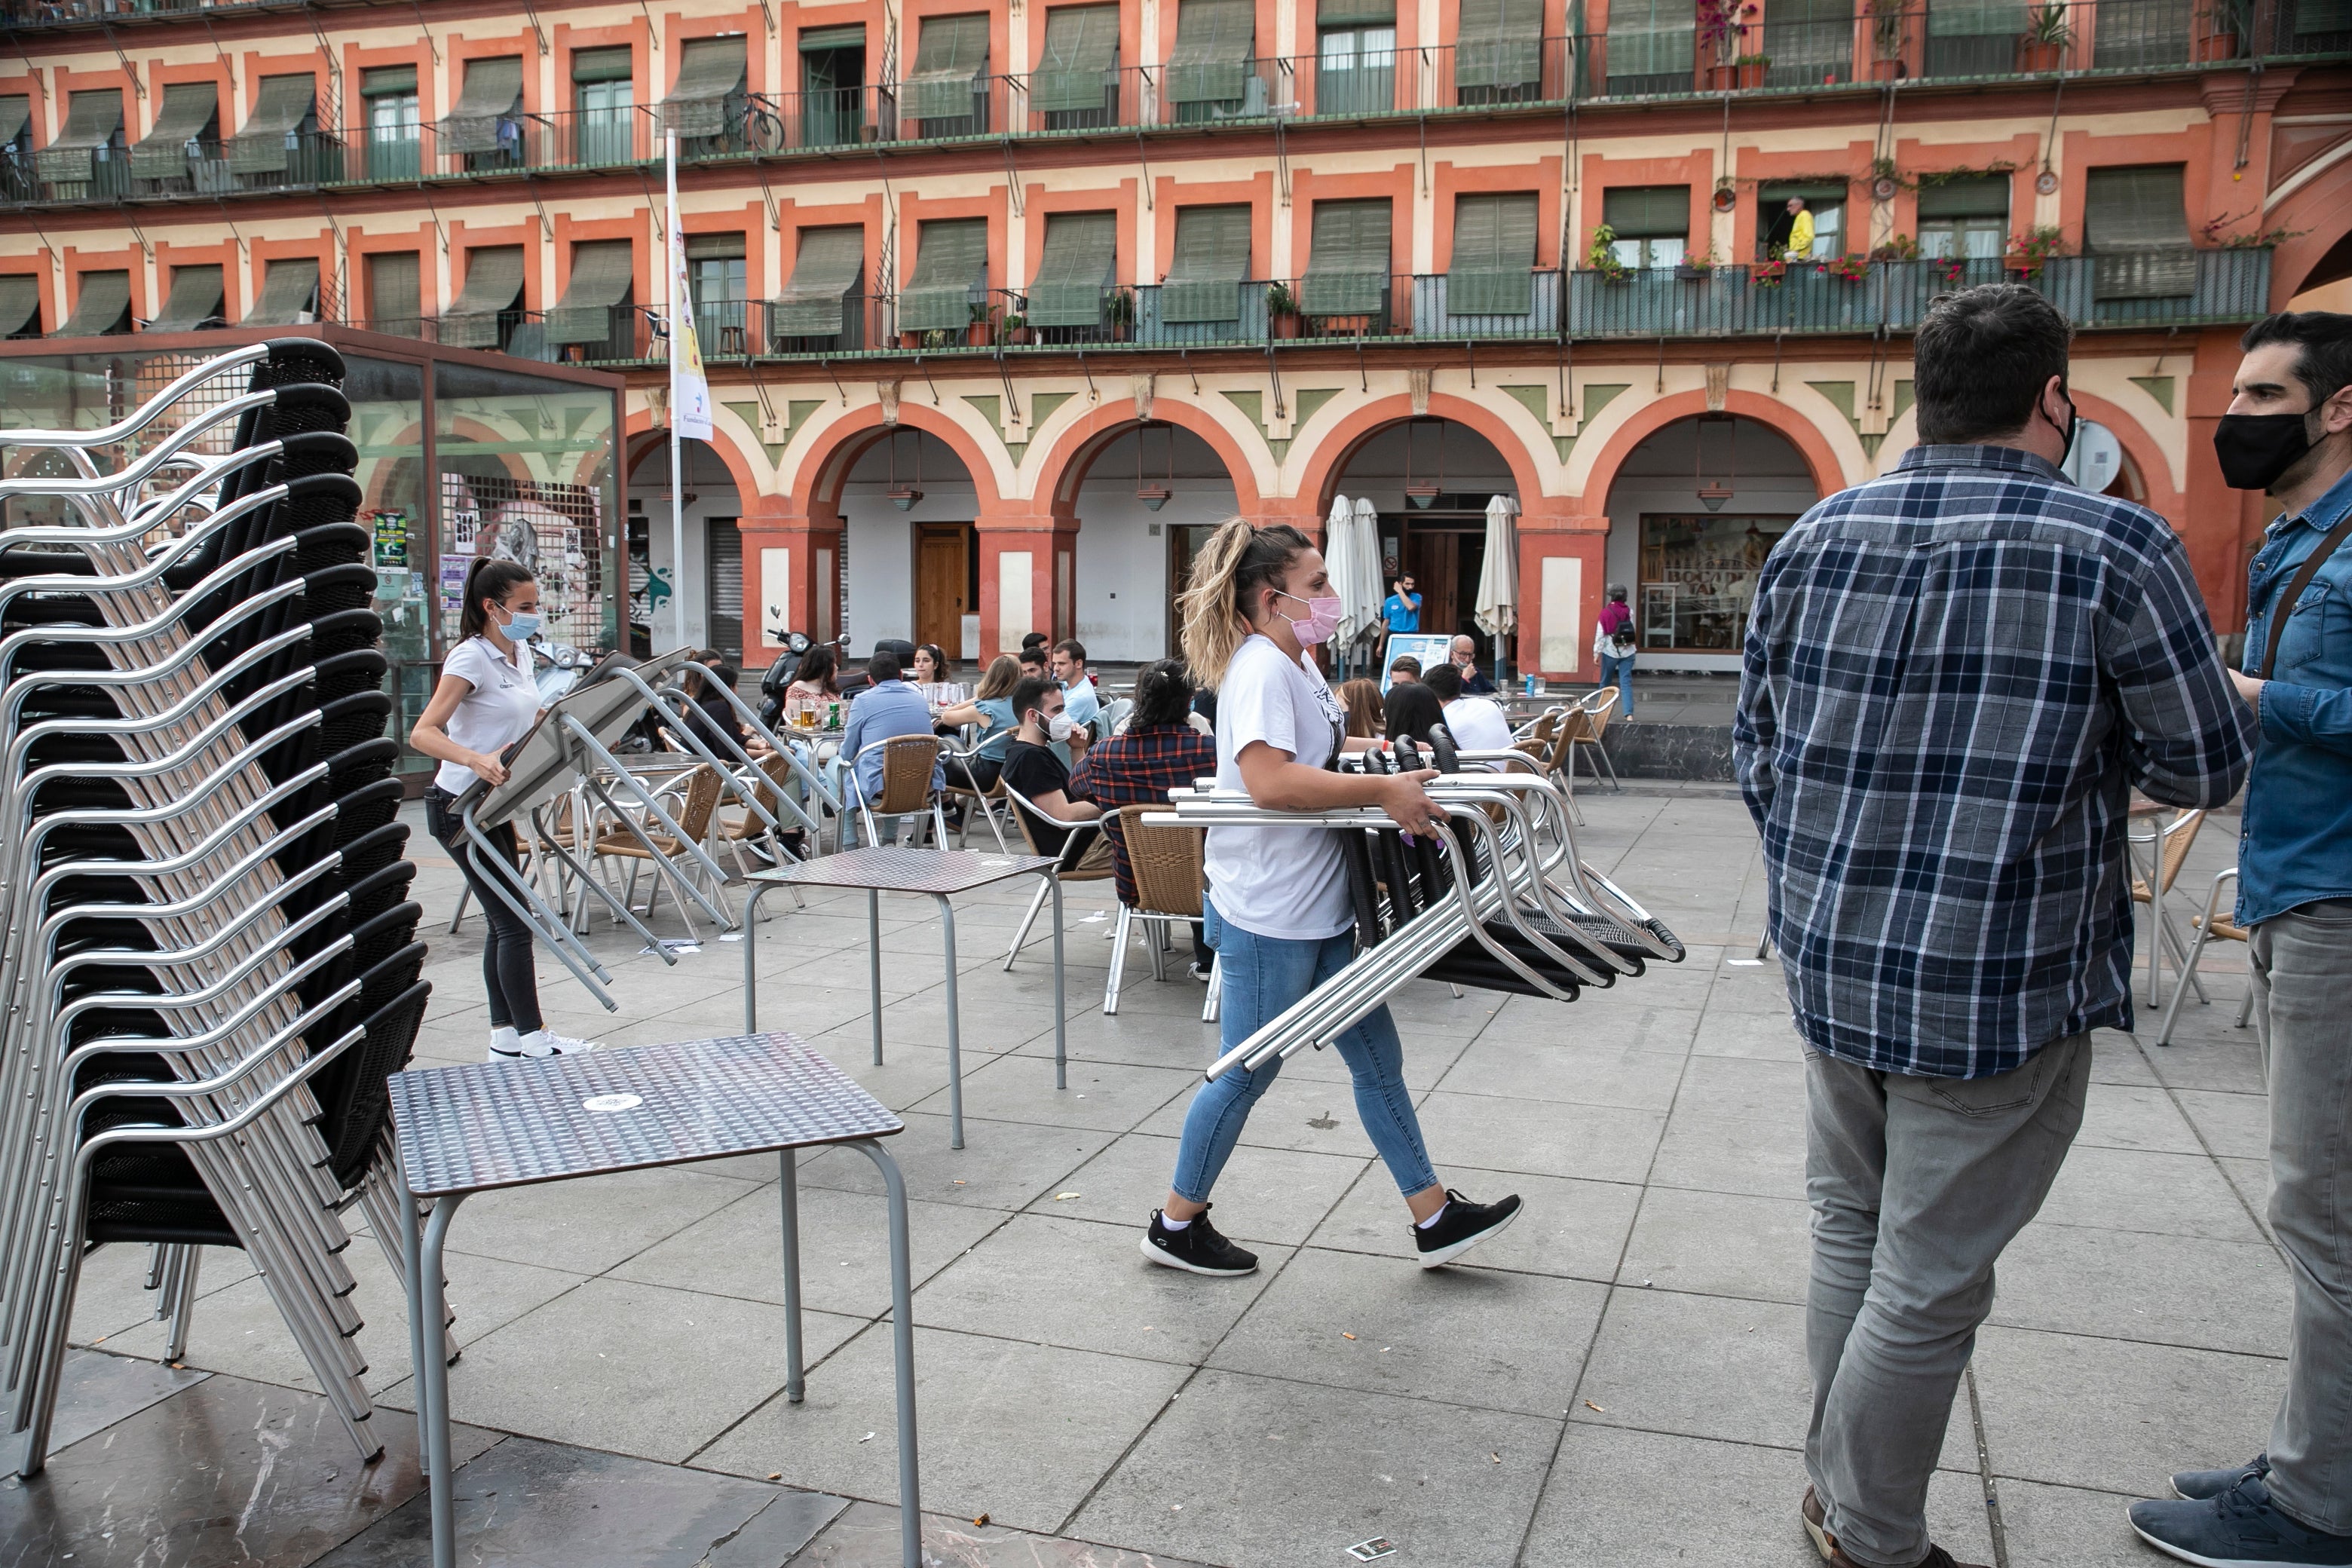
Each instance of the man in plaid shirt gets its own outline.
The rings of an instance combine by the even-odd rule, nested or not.
[[[1094,799],[1108,815],[1126,805],[1167,804],[1169,789],[1214,776],[1217,767],[1215,742],[1188,723],[1195,689],[1181,662],[1170,658],[1146,666],[1138,674],[1134,710],[1128,729],[1088,748],[1071,781],[1071,797]],[[1113,816],[1104,828],[1113,849],[1116,890],[1122,903],[1133,907],[1139,899],[1119,824]],[[1213,957],[1197,923],[1193,926],[1193,977],[1206,980]]]
[[[2129,1029],[2132,929],[2125,812],[2131,787],[2171,805],[2217,807],[2233,797],[2248,771],[2252,730],[2228,682],[2181,542],[2160,515],[2070,486],[2058,469],[2073,437],[2065,318],[2031,289],[1994,285],[1938,301],[1918,330],[1915,351],[1919,441],[1890,474],[1820,502],[1778,543],[1759,577],[1734,733],[1736,769],[1768,859],[1770,922],[1805,1050],[1809,1092],[1808,1194],[1815,1213],[1807,1343],[1815,1385],[1803,1521],[1825,1559],[1864,1568],[1952,1568],[1927,1534],[1923,1507],[1959,1378],[1992,1300],[1994,1261],[2040,1206],[2082,1121],[2095,1027]]]

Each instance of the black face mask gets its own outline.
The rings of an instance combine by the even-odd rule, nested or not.
[[[2212,439],[2225,482],[2235,489],[2266,491],[2310,450],[2305,413],[2267,415],[2226,414],[2219,418]]]
[[[2071,452],[2075,440],[2079,426],[2079,415],[2069,396],[2067,402],[2069,412],[2068,419],[2062,431],[2063,446],[2058,466],[2063,468]],[[2047,419],[2046,411],[2042,416]]]

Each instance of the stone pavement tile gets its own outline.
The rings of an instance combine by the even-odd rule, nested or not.
[[[1307,1248],[1291,1258],[1206,1362],[1221,1369],[1553,1418],[1565,1412],[1597,1320],[1605,1288],[1591,1282],[1482,1268],[1423,1269],[1415,1260]]]
[[[1256,1148],[1228,1163],[1217,1184],[1215,1223],[1223,1234],[1244,1243],[1297,1246],[1307,1240],[1370,1167],[1363,1158]],[[1030,1205],[1032,1212],[1132,1227],[1139,1237],[1152,1211],[1165,1203],[1180,1140],[1138,1133],[1121,1137],[1069,1178],[1066,1199],[1045,1193]]]
[[[261,1279],[250,1277],[225,1289],[201,1297],[194,1310],[185,1364],[318,1393],[319,1384]],[[461,1348],[584,1282],[581,1274],[445,1250],[448,1303],[456,1318],[449,1330]],[[362,1384],[373,1394],[381,1394],[409,1376],[410,1361],[404,1291],[373,1239],[359,1239],[341,1255],[358,1284],[352,1297],[364,1323],[356,1339],[367,1366]],[[165,1349],[168,1324],[151,1322],[110,1339],[107,1349],[158,1360]]]
[[[2268,1095],[2177,1089],[2174,1097],[2215,1156],[2267,1160],[2270,1154],[2270,1121]]]
[[[2163,1089],[2094,1083],[2088,1090],[2084,1119],[2075,1142],[2114,1148],[2131,1148],[2182,1153],[2206,1152],[2187,1121]]]
[[[1548,999],[1515,997],[1478,1035],[1481,1042],[1513,1043],[1538,1047],[1566,1046],[1593,1047],[1607,1047],[1677,1058],[1686,1053],[1702,1015],[1703,990],[1671,990],[1651,974],[1636,979],[1622,979],[1609,990],[1585,990],[1570,1007]]]
[[[1777,1013],[1742,1011],[1709,1008],[1696,1034],[1693,1046],[1694,1057],[1751,1058],[1768,1063],[1802,1065],[1804,1051],[1802,1039],[1784,1007]]]
[[[2235,999],[2216,1001],[2215,1009],[2224,1009],[2219,1037],[2207,1038],[2194,1037],[2184,1026],[2169,1047],[2157,1047],[2150,1033],[2148,1054],[2158,1078],[2176,1088],[2211,1089],[2223,1092],[2263,1094],[2266,1088],[2255,1031],[2251,1027],[2242,1030],[2226,1026],[2235,1016]],[[2192,1005],[2184,1005],[2183,1020],[2191,1019],[2200,1011]]]
[[[971,1520],[929,1513],[923,1523],[922,1549],[926,1562],[940,1568],[1209,1568],[1209,1564],[1181,1562],[1163,1554],[1148,1554],[1087,1542],[1010,1530],[995,1523],[977,1527]],[[790,1568],[901,1568],[903,1561],[899,1515],[895,1508],[869,1502],[854,1502],[791,1563]]]
[[[1494,1201],[1505,1193],[1517,1192],[1524,1200],[1523,1211],[1507,1230],[1467,1254],[1465,1266],[1606,1281],[1612,1277],[1631,1225],[1641,1189],[1629,1184],[1573,1180],[1517,1173],[1474,1173],[1465,1179],[1442,1166],[1440,1178],[1457,1184],[1463,1178],[1475,1183],[1467,1194],[1479,1201]],[[1410,1217],[1393,1182],[1382,1169],[1370,1169],[1313,1235],[1312,1246],[1405,1260],[1417,1256],[1408,1233]]]
[[[2180,1468],[2237,1463],[2262,1447],[2285,1382],[2284,1362],[2263,1357],[1989,1326],[1980,1331],[1974,1363],[1990,1454],[1998,1475],[2145,1496],[2157,1496],[2170,1474]]]
[[[1801,1522],[1799,1506],[1807,1480],[1801,1452],[1792,1449],[1708,1440],[1572,1423],[1569,1427],[1520,1562],[1547,1568],[1652,1568],[1708,1561],[1756,1568],[1803,1568],[1821,1563]],[[1930,1478],[1927,1515],[1931,1539],[1964,1562],[1991,1563],[1993,1556],[1979,1483],[1975,1474],[1944,1468]],[[1603,1501],[1631,1476],[1659,1478],[1665,1483],[1644,1489],[1642,1508],[1610,1507]],[[2011,1557],[2020,1568],[2037,1560]]]
[[[2112,1230],[2153,1232],[2243,1242],[2260,1241],[2263,1237],[2215,1161],[2203,1157],[2077,1144],[2070,1150],[2035,1223],[2040,1226],[2088,1226]]]
[[[2135,1496],[2004,1479],[1997,1483],[2010,1562],[2021,1568],[2149,1568],[2170,1562],[2143,1544],[2127,1523],[2126,1510]],[[2165,1476],[2153,1478],[2148,1496],[2170,1496]],[[2185,1462],[2202,1466],[2202,1458]]]
[[[679,1168],[664,1168],[482,1193],[467,1200],[449,1233],[450,1250],[582,1272],[600,1272],[743,1195],[740,1181]]]
[[[152,1362],[80,1349],[70,1349],[63,1364],[50,1436],[51,1450],[62,1450],[211,1375],[207,1372],[167,1367]]]
[[[971,1519],[984,1512],[1011,1528],[1054,1534],[1181,1384],[1188,1370],[1173,1364],[918,1327],[914,1337],[920,1469],[925,1506]],[[796,1406],[777,1396],[693,1458],[697,1467],[750,1477],[781,1472],[785,1483],[887,1503],[898,1496],[892,1334],[877,1324],[809,1373],[806,1401]],[[1198,1489],[1197,1475],[1177,1479],[1178,1497]]]
[[[1074,1058],[1182,1069],[1197,1075],[1218,1055],[1218,1026],[1200,1021],[1201,988],[1194,986],[1191,1010],[1153,1011],[1124,1004],[1119,1015],[1108,1017],[1091,1011],[1069,1026],[1069,1049]],[[1019,1047],[1020,1055],[1050,1057],[1053,1049],[1049,1018],[1041,1033]]]
[[[2270,1200],[2274,1187],[2271,1163],[2266,1158],[2259,1160],[2224,1158],[2215,1162],[2268,1235]]]
[[[984,1053],[1010,1052],[1042,1036],[1050,1054],[1052,1022],[1049,999],[1015,1004],[965,995],[960,988],[958,1011],[961,1039],[965,1050]],[[886,1004],[883,1016],[886,1046],[902,1043],[944,1047],[947,1038],[945,994],[932,991]],[[870,1041],[870,1015],[863,1005],[846,1020],[817,1037],[826,1043],[849,1038],[862,1043]],[[1073,1037],[1079,1010],[1074,1006],[1071,1028]]]
[[[68,1448],[52,1451],[46,1471],[33,1480],[0,1479],[0,1562],[90,1568],[226,1568],[230,1564],[307,1564],[405,1502],[420,1489],[415,1421],[382,1411],[362,1428],[386,1450],[377,1464],[363,1465],[340,1419],[323,1396],[216,1375],[184,1389]],[[452,1456],[462,1464],[498,1440],[498,1434],[459,1425],[452,1432]]]
[[[1470,1035],[1490,1025],[1509,1001],[1512,1005],[1534,999],[1507,997],[1506,994],[1465,987],[1458,998],[1447,984],[1417,979],[1407,984],[1388,999],[1387,1005],[1408,1037],[1417,1029]],[[1557,1003],[1537,1003],[1537,1006],[1557,1008]]]
[[[1023,1208],[1042,1194],[1063,1189],[1069,1175],[1112,1142],[1114,1134],[1102,1131],[991,1121],[966,1116],[966,1149],[950,1149],[948,1117],[926,1111],[903,1114],[908,1130],[880,1144],[900,1168],[909,1198],[967,1204],[1011,1211]],[[881,1174],[869,1158],[855,1150],[837,1149],[804,1157],[800,1168],[802,1186],[824,1186],[879,1194],[884,1189]]]
[[[1190,1383],[1076,1517],[1072,1532],[1154,1553],[1272,1568],[1328,1568],[1350,1543],[1386,1534],[1398,1543],[1401,1562],[1453,1568],[1493,1568],[1511,1562],[1538,1499],[1559,1422],[1228,1373],[1203,1372]]]
[[[784,1300],[778,1186],[771,1184],[620,1265],[611,1277],[781,1304]],[[811,1308],[867,1318],[887,1313],[891,1297],[887,1204],[881,1196],[802,1184],[798,1201],[803,1300]],[[911,1272],[918,1286],[1005,1220],[1000,1212],[958,1204],[908,1203]]]
[[[1750,952],[1729,952],[1706,996],[1706,1009],[1710,1016],[1719,1013],[1742,1013],[1764,1017],[1787,1019],[1790,1010],[1786,981],[1777,961],[1771,959],[1755,967],[1730,965],[1729,958],[1750,956]]]
[[[2091,1074],[2092,1082],[2152,1086],[2159,1081],[2134,1036],[2104,1029],[2093,1031],[2094,1059]]]
[[[1619,1182],[1641,1181],[1648,1168],[1666,1120],[1661,1113],[1607,1106],[1571,1105],[1440,1092],[1423,1098],[1419,1116],[1433,1160],[1444,1170],[1474,1169]]]
[[[1675,1110],[1706,1116],[1746,1117],[1802,1129],[1807,1116],[1807,1071],[1801,1059],[1785,1061],[1701,1053],[1693,1056],[1675,1102]]]
[[[2264,1355],[2284,1355],[2291,1301],[2287,1268],[2266,1240],[2221,1241],[2194,1237],[2036,1226],[2021,1234],[2001,1255],[1992,1321],[2006,1325]]]
[[[1436,1087],[1473,1043],[1474,1033],[1446,1026],[1418,1026],[1402,1019],[1397,1021],[1403,1050],[1403,1077],[1409,1089],[1417,1095]],[[1352,1080],[1346,1060],[1333,1047],[1318,1050],[1308,1046],[1286,1059],[1282,1071],[1286,1078],[1333,1085],[1345,1085]]]
[[[1448,1092],[1622,1107],[1663,1112],[1671,1107],[1685,1068],[1684,1058],[1669,1052],[1645,1050],[1589,1032],[1544,1044],[1517,1037],[1484,1037],[1461,1053],[1437,1085]]]
[[[1646,1279],[1661,1289],[1798,1303],[1806,1300],[1810,1277],[1810,1208],[1801,1198],[1772,1198],[1654,1187],[1644,1193],[1616,1282],[1638,1289]]]
[[[483,1338],[448,1373],[453,1416],[513,1433],[670,1462],[682,1461],[784,1385],[786,1316],[779,1306],[614,1279],[596,1279]],[[806,1354],[814,1364],[861,1327],[856,1320],[813,1310],[804,1313]],[[413,1382],[386,1391],[385,1404],[414,1407]]]
[[[1196,1365],[1231,1329],[1289,1258],[1289,1249],[1260,1247],[1261,1269],[1249,1277],[1211,1279],[1155,1265],[1139,1254],[1140,1228],[1024,1214],[990,1235],[928,1282],[914,1302],[919,1325],[1108,1353]]]
[[[799,1551],[847,1506],[846,1500],[520,1437],[509,1437],[456,1471],[452,1484],[460,1560],[471,1563],[538,1562],[589,1568],[773,1568]],[[421,1494],[320,1561],[320,1568],[404,1568],[430,1558],[430,1501]]]
[[[1264,1092],[1237,1139],[1243,1148],[1279,1149],[1356,1158],[1370,1158],[1375,1151],[1357,1119],[1352,1094],[1346,1081],[1291,1073],[1286,1063],[1271,1087]],[[1165,1137],[1180,1137],[1192,1096],[1182,1094],[1135,1128],[1134,1131]]]
[[[1806,1129],[1803,1120],[1776,1121],[1740,1116],[1710,1115],[1677,1110],[1669,1121],[1649,1180],[1652,1185],[1780,1197],[1802,1197],[1805,1188]]]
[[[86,1256],[81,1266],[71,1318],[70,1342],[83,1346],[106,1342],[117,1334],[138,1329],[152,1321],[156,1297],[143,1287],[150,1251],[144,1246],[115,1245],[103,1247]],[[200,1289],[213,1288],[212,1267],[242,1256],[234,1249],[208,1248],[199,1280]]]
[[[1004,1121],[1095,1129],[1116,1132],[1131,1129],[1179,1098],[1187,1101],[1201,1081],[1199,1073],[1181,1068],[1143,1067],[1076,1058],[1066,1062],[1066,1089],[1055,1089],[1051,1060],[1024,1055],[1003,1057],[964,1066],[963,1094],[965,1114]],[[944,1100],[926,1108],[943,1111]]]
[[[872,1062],[870,1038],[861,1029],[836,1033],[806,1042],[887,1107],[902,1115],[919,1106],[936,1109],[943,1117],[946,1113],[949,1059],[945,1049],[898,1041],[886,1043],[884,1063],[878,1067]],[[963,1066],[967,1075],[983,1062],[993,1058],[988,1054],[975,1051],[965,1055]]]

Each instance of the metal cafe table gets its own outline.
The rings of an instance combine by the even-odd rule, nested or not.
[[[786,1033],[768,1033],[539,1059],[403,1071],[389,1079],[401,1179],[408,1195],[401,1205],[421,1453],[430,1496],[433,1568],[455,1568],[456,1550],[447,1368],[442,1355],[425,1353],[422,1324],[446,1321],[443,1247],[459,1205],[476,1192],[767,1152],[780,1152],[782,1247],[785,1289],[788,1402],[800,1403],[804,1389],[798,1237],[796,1150],[840,1143],[872,1158],[885,1180],[888,1208],[903,1568],[920,1568],[908,1196],[898,1166],[875,1140],[903,1131],[903,1123],[835,1065]],[[420,1226],[417,1200],[430,1198],[433,1208]]]
[[[877,847],[855,849],[780,868],[751,872],[747,879],[752,885],[741,914],[746,1033],[758,1029],[754,910],[761,898],[773,888],[790,886],[863,889],[867,897],[873,1064],[884,1061],[878,900],[883,891],[926,894],[938,903],[943,929],[951,1149],[963,1149],[957,963],[951,895],[1027,875],[1042,875],[1052,892],[1055,1015],[1055,1088],[1066,1089],[1066,1005],[1064,999],[1065,950],[1062,896],[1054,857]]]

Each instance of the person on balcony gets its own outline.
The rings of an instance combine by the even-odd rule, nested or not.
[[[1803,260],[1811,257],[1815,240],[1814,221],[1803,198],[1792,196],[1787,200],[1783,212],[1775,218],[1767,238],[1766,250],[1768,258]]]

